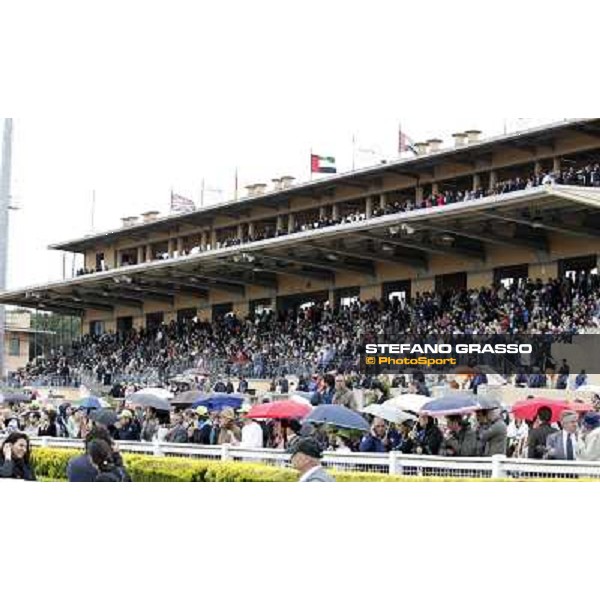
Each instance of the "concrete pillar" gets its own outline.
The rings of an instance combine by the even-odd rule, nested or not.
[[[184,247],[184,241],[182,237],[178,237],[180,238],[177,238],[177,253],[178,257],[181,257],[183,255]]]
[[[206,250],[207,244],[207,233],[206,231],[202,231],[201,234],[201,240],[200,245],[202,251]]]
[[[423,188],[420,186],[419,185],[416,189],[416,193],[415,198],[416,203],[420,203],[423,201],[424,191],[423,193]]]
[[[489,189],[493,189],[496,185],[498,180],[497,173],[495,170],[491,170],[493,171],[490,171],[489,182]]]
[[[145,262],[145,256],[144,247],[140,245],[137,249],[137,263],[140,264],[144,262]]]
[[[255,223],[253,222],[249,222],[248,225],[248,236],[251,237],[254,235],[255,227]]]
[[[556,172],[560,171],[561,169],[561,157],[554,157],[553,162],[553,171]]]
[[[334,204],[331,209],[331,212],[332,218],[335,222],[339,217],[339,206],[338,204]]]
[[[241,223],[239,223],[237,227],[237,238],[240,240],[242,240],[244,234],[243,231],[243,224]]]
[[[380,204],[380,208],[384,211],[387,205],[387,196],[384,192],[383,194],[380,194],[379,198]]]
[[[365,213],[366,211],[366,218],[369,219],[372,217],[373,211],[373,199],[370,195],[366,200]]]
[[[288,232],[289,234],[293,233],[295,225],[295,215],[292,213],[290,213],[288,219]]]
[[[284,228],[284,219],[283,215],[277,215],[276,224],[276,231],[278,232],[283,230]]]
[[[168,250],[167,250],[169,259],[170,258],[173,258],[175,249],[175,240],[171,239],[169,239],[168,242]]]
[[[152,252],[152,248],[151,244],[147,244],[146,247],[146,262],[152,261],[153,259]]]
[[[542,171],[542,165],[540,161],[538,160],[536,160],[534,166],[534,171],[536,175],[539,175]]]
[[[481,187],[481,178],[480,174],[474,174],[473,179],[473,191],[475,191]]]
[[[211,238],[210,236],[211,242],[210,241],[211,246],[211,250],[213,250],[217,248],[217,233],[216,229],[213,228],[211,231]]]
[[[321,219],[325,219],[326,217],[326,207],[322,206],[319,209],[319,218]]]
[[[121,264],[120,255],[119,251],[115,249],[113,252],[113,265],[112,263],[113,268],[115,268],[122,265]]]

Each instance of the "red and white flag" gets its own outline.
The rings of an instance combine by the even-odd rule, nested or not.
[[[171,192],[171,205],[170,207],[172,212],[188,212],[193,211],[197,208],[192,200],[175,193]]]

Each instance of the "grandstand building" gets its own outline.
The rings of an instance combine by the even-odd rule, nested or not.
[[[151,328],[174,319],[210,319],[232,311],[241,316],[257,311],[293,309],[311,302],[328,301],[335,305],[356,299],[367,300],[397,296],[404,300],[419,293],[457,288],[473,288],[526,278],[546,280],[580,272],[596,272],[600,258],[600,181],[593,173],[600,160],[600,119],[576,119],[490,139],[480,139],[478,131],[455,134],[453,148],[442,148],[439,139],[420,144],[418,156],[296,185],[291,177],[276,179],[270,189],[261,183],[250,187],[245,198],[163,218],[155,212],[123,219],[122,228],[53,245],[53,249],[85,255],[85,273],[69,279],[0,294],[1,303],[83,316],[84,332],[123,331],[139,327]]]

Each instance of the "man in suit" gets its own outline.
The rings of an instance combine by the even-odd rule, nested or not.
[[[298,471],[301,475],[299,482],[332,482],[336,481],[321,467],[322,452],[320,447],[315,439],[307,437],[302,437],[294,441],[290,449],[292,467]]]
[[[557,431],[549,424],[552,418],[552,410],[548,407],[542,407],[538,411],[534,427],[530,430],[527,443],[528,459],[543,459],[545,455],[547,438]]]
[[[562,431],[554,433],[547,438],[546,447],[547,445],[547,457],[553,460],[572,461],[576,460],[578,451],[579,441],[577,436],[578,420],[578,416],[576,412],[570,411],[565,411],[561,416]]]

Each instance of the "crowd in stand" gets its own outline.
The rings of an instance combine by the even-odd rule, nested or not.
[[[580,167],[571,166],[559,171],[542,171],[522,177],[515,177],[493,183],[486,190],[482,187],[460,189],[448,188],[435,193],[428,194],[421,199],[409,198],[388,201],[384,206],[373,206],[370,218],[422,209],[444,206],[483,198],[488,196],[505,194],[553,184],[589,187],[600,187],[600,164],[588,164]],[[338,225],[363,221],[369,218],[365,209],[356,209],[338,217],[322,215],[312,218],[297,214],[292,233],[315,230]],[[216,248],[226,248],[286,235],[288,230],[268,226],[242,237],[233,234],[218,241]],[[107,264],[98,269],[80,268],[75,275],[80,276],[109,270]],[[199,245],[190,250],[181,252],[181,257],[203,251]],[[169,259],[169,253],[156,253],[154,260]]]
[[[85,373],[94,375],[98,383],[112,385],[118,378],[136,375],[150,369],[162,384],[185,368],[196,367],[211,372],[216,372],[260,378],[268,378],[287,373],[304,375],[336,369],[346,373],[358,370],[360,354],[365,345],[408,334],[419,336],[455,335],[534,334],[576,334],[600,326],[600,280],[597,275],[581,275],[576,281],[566,278],[546,282],[521,280],[508,287],[497,285],[485,288],[437,293],[418,293],[411,300],[358,301],[334,308],[327,304],[316,304],[308,308],[284,312],[267,311],[241,319],[231,313],[212,322],[193,320],[163,324],[156,328],[85,336],[68,348],[62,348],[35,360],[15,376],[22,386],[41,377],[56,376],[67,382],[79,378]]]

